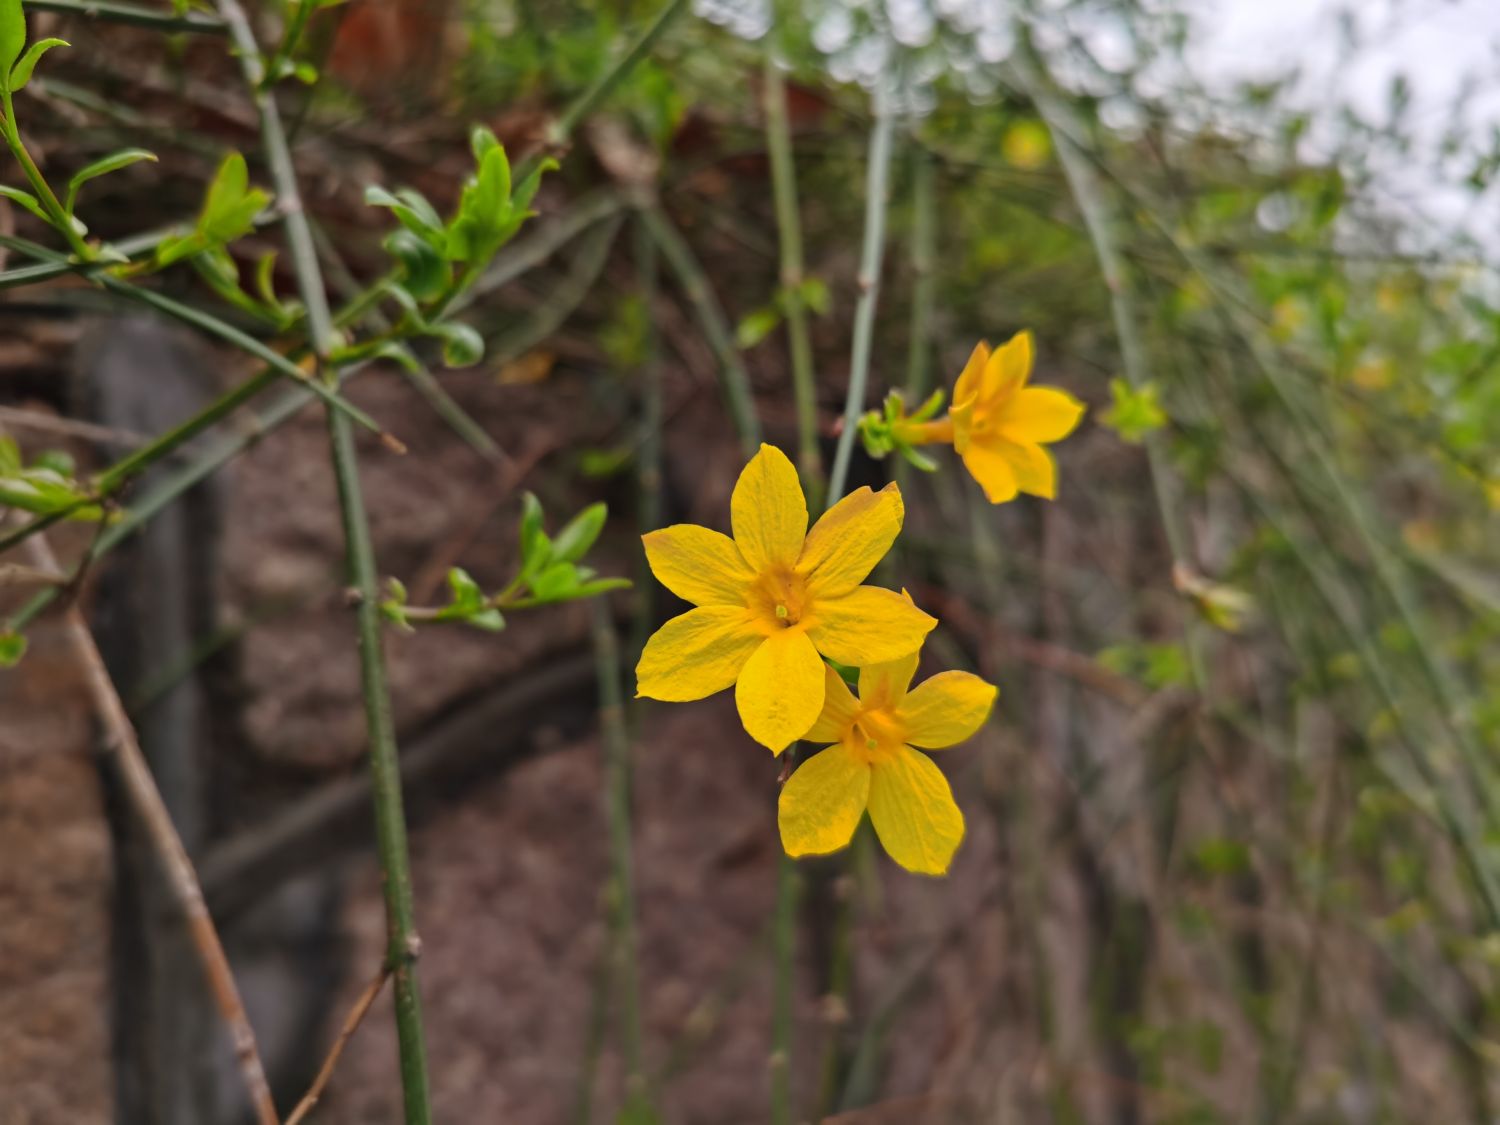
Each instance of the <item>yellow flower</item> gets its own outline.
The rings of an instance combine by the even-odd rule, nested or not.
[[[809,530],[806,502],[793,465],[779,449],[764,444],[739,477],[730,501],[733,538],[697,525],[676,525],[643,536],[651,571],[669,590],[698,607],[665,623],[648,641],[637,668],[638,695],[666,701],[697,700],[734,685],[738,710],[748,734],[778,754],[815,722],[824,704],[824,657],[856,667],[914,654],[936,622],[896,592],[860,584],[889,549],[901,527],[905,509],[895,483],[876,493],[866,486],[841,499]]]
[[[1084,414],[1084,404],[1066,392],[1052,387],[1026,386],[1032,369],[1033,351],[1031,333],[1023,331],[993,352],[983,340],[977,345],[955,385],[949,415],[939,421],[904,428],[901,437],[912,445],[950,441],[993,504],[1008,502],[1021,492],[1049,499],[1056,495],[1056,465],[1043,446],[1063,439],[1075,429]]]
[[[834,743],[805,762],[784,785],[779,801],[778,818],[783,845],[790,856],[829,853],[847,846],[866,808],[884,848],[902,867],[919,874],[944,874],[964,834],[964,821],[946,780],[931,759],[912,746],[937,749],[954,745],[973,735],[988,717],[997,689],[971,673],[951,671],[933,677],[907,692],[919,658],[914,655],[861,669],[857,700],[836,671],[827,668],[824,709],[806,737],[809,741]]]

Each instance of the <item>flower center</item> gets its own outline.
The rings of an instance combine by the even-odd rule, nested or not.
[[[752,586],[749,594],[748,605],[768,631],[796,626],[807,614],[809,609],[805,579],[788,568],[778,568],[761,574]]]
[[[846,746],[858,758],[868,764],[892,760],[899,752],[906,740],[906,732],[903,724],[888,710],[882,707],[862,709],[856,717],[846,740]]]

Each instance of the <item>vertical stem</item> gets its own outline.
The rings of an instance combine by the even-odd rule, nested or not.
[[[861,294],[855,322],[852,363],[842,430],[827,491],[825,510],[841,498],[846,484],[853,439],[865,395],[883,249],[893,122],[889,90],[883,84],[874,90],[875,116],[870,145],[864,236],[859,279]],[[783,852],[779,858],[773,931],[774,994],[773,998],[772,1125],[790,1125],[793,1119],[790,1068],[795,977],[796,911],[801,886],[795,863]],[[789,757],[796,753],[796,745],[785,751]]]
[[[858,281],[860,292],[855,321],[849,386],[841,430],[830,477],[828,496],[835,498],[841,495],[845,485],[859,418],[865,400],[884,246],[884,235],[894,118],[891,105],[891,92],[883,82],[874,90],[874,119],[867,167],[865,224]]]
[[[935,294],[936,227],[934,191],[934,157],[917,145],[913,150],[913,172],[912,197],[913,217],[910,250],[911,269],[914,276],[912,296],[906,388],[915,405],[927,391],[931,374],[932,344],[930,337],[931,317]]]
[[[659,264],[656,244],[643,217],[637,216],[634,225],[634,253],[645,320],[644,352],[641,365],[641,411],[638,465],[639,525],[643,532],[659,528],[663,521],[661,436],[664,406],[659,348],[660,340],[653,311],[659,286]],[[655,606],[654,583],[641,555],[642,580],[637,585],[637,614],[628,657],[632,666],[644,647],[654,622]]]
[[[780,301],[785,315],[798,426],[797,462],[805,489],[822,476],[816,429],[816,394],[812,351],[807,328],[807,308],[803,293],[804,259],[795,168],[791,143],[785,85],[777,50],[769,44],[764,57],[764,106],[780,252]],[[774,28],[769,37],[777,37]]]
[[[1139,390],[1149,382],[1149,363],[1140,334],[1132,281],[1124,256],[1116,242],[1117,217],[1090,161],[1074,139],[1078,126],[1070,109],[1050,90],[1047,77],[1038,70],[1028,43],[1020,51],[1013,70],[1025,95],[1031,100],[1053,140],[1066,181],[1083,218],[1106,287],[1124,372],[1132,387]],[[1161,433],[1150,433],[1144,439],[1154,496],[1173,562],[1183,567],[1191,567],[1191,543]],[[1202,633],[1195,621],[1189,621],[1184,633],[1195,686],[1201,693],[1207,686],[1207,672]]]
[[[600,719],[606,751],[606,811],[611,873],[608,895],[613,939],[611,953],[613,989],[619,1016],[624,1060],[627,1105],[639,1104],[645,1093],[645,1077],[642,1065],[640,1009],[631,827],[631,746],[625,716],[620,676],[618,642],[608,606],[603,599],[595,599],[593,628],[600,698]]]
[[[392,974],[406,1125],[429,1125],[431,1117],[427,1063],[416,970],[421,943],[416,930],[408,844],[396,740],[381,646],[378,575],[360,483],[353,429],[345,413],[329,409],[327,421],[352,585],[357,597],[356,615],[362,691],[365,707],[378,850],[387,917],[387,958]],[[309,223],[304,212],[291,156],[274,95],[263,87],[264,68],[252,30],[238,0],[216,0],[219,13],[228,26],[260,116],[263,144],[285,220],[288,243],[307,317],[313,348],[321,366],[338,341]],[[325,367],[320,373],[328,385],[337,386],[338,370]]]
[[[754,455],[760,442],[760,430],[748,374],[733,343],[724,311],[687,243],[658,206],[651,205],[641,208],[640,214],[691,304],[707,339],[719,362],[721,383],[727,406],[747,457]]]

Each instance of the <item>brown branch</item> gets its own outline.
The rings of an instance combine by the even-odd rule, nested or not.
[[[391,975],[391,965],[383,962],[379,970],[362,992],[346,1018],[338,1035],[308,1091],[287,1119],[284,1125],[298,1125],[317,1105],[348,1043],[381,992]]]
[[[93,705],[105,734],[105,753],[113,758],[128,798],[144,824],[151,843],[160,858],[170,890],[185,918],[191,939],[201,959],[212,995],[231,1036],[237,1063],[260,1125],[280,1125],[253,1032],[221,941],[205,903],[198,877],[157,787],[119,695],[112,682],[90,630],[76,605],[70,605],[63,616],[66,631],[84,672]],[[45,571],[57,571],[57,560],[42,535],[27,540],[36,566]]]

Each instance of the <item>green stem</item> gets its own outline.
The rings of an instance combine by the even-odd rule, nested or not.
[[[640,1104],[646,1095],[646,1080],[642,1063],[640,1006],[631,824],[631,744],[626,722],[620,676],[619,647],[611,614],[605,599],[595,599],[593,633],[600,697],[600,719],[606,752],[606,813],[611,874],[608,893],[611,921],[614,994],[620,1020],[627,1105]]]
[[[664,405],[660,357],[660,336],[652,313],[658,292],[659,264],[656,244],[643,217],[638,215],[633,225],[633,247],[645,319],[645,334],[640,372],[641,415],[638,460],[639,526],[643,533],[655,530],[663,525],[662,466],[662,432]],[[655,620],[655,587],[643,553],[639,558],[640,573],[636,582],[637,614],[628,657],[632,665],[643,650]]]
[[[773,1125],[791,1125],[795,1118],[791,1084],[791,1057],[794,1027],[796,929],[801,880],[796,868],[796,862],[781,849],[778,858],[772,939],[772,953],[774,974],[773,995],[771,1073],[771,1118]]]
[[[906,387],[914,405],[922,400],[930,384],[932,351],[931,322],[935,296],[936,221],[935,210],[935,159],[924,149],[916,146],[913,151],[913,169],[912,198],[913,216],[910,252],[913,281]]]
[[[841,430],[830,477],[828,496],[835,498],[841,496],[846,482],[853,446],[866,393],[884,247],[884,234],[889,185],[889,171],[894,121],[890,92],[882,82],[874,90],[874,117],[867,165],[865,223],[858,279],[860,294],[855,317],[849,384]]]
[[[353,430],[345,414],[331,409],[326,416],[346,541],[350,579],[358,598],[356,612],[362,691],[365,707],[378,850],[387,917],[387,958],[392,974],[406,1125],[431,1125],[428,1071],[416,968],[421,945],[416,929],[408,843],[397,745],[382,651],[377,567],[361,487]],[[285,223],[289,247],[308,321],[313,349],[320,361],[326,361],[338,342],[310,226],[304,211],[291,156],[273,92],[264,88],[264,69],[256,40],[238,0],[217,0],[218,11],[229,27],[247,86],[251,89],[261,118],[263,144]],[[337,369],[323,370],[323,379],[338,383]]]
[[[29,11],[50,12],[105,22],[137,26],[164,32],[192,32],[216,35],[227,34],[228,28],[224,21],[205,13],[190,10],[179,15],[120,0],[26,0],[25,7]]]
[[[785,314],[798,425],[798,465],[805,489],[820,479],[822,470],[817,439],[816,391],[812,352],[807,325],[807,308],[803,293],[804,256],[795,167],[792,151],[785,84],[776,50],[768,45],[764,68],[764,105],[780,251],[780,297]]]
[[[747,457],[754,455],[760,443],[760,430],[748,374],[734,345],[725,313],[685,240],[658,206],[649,205],[642,208],[640,214],[677,279],[695,312],[710,346],[719,362],[721,383],[727,406]]]
[[[19,163],[28,182],[54,227],[64,238],[75,255],[82,261],[92,260],[97,255],[75,228],[72,219],[33,160],[22,139],[15,119],[11,93],[8,89],[0,90],[0,99],[3,103],[4,119],[0,123],[8,146]]]
[[[1126,380],[1139,392],[1150,382],[1149,362],[1140,333],[1132,277],[1114,236],[1119,221],[1087,154],[1075,137],[1081,132],[1071,108],[1052,92],[1049,80],[1038,68],[1028,44],[1019,52],[1013,68],[1018,82],[1050,133],[1066,181],[1083,218],[1106,287]],[[1177,485],[1168,461],[1163,432],[1148,433],[1144,439],[1153,493],[1174,565],[1193,570],[1192,549]],[[1203,633],[1197,621],[1189,620],[1185,628],[1185,640],[1195,687],[1202,694],[1207,686],[1207,663]]]
[[[557,147],[566,143],[577,125],[594,111],[614,90],[639,61],[646,55],[673,20],[686,6],[686,0],[669,0],[632,46],[587,88],[552,124],[548,130],[547,139],[550,146]],[[516,177],[518,181],[528,172],[531,161],[527,160]]]

